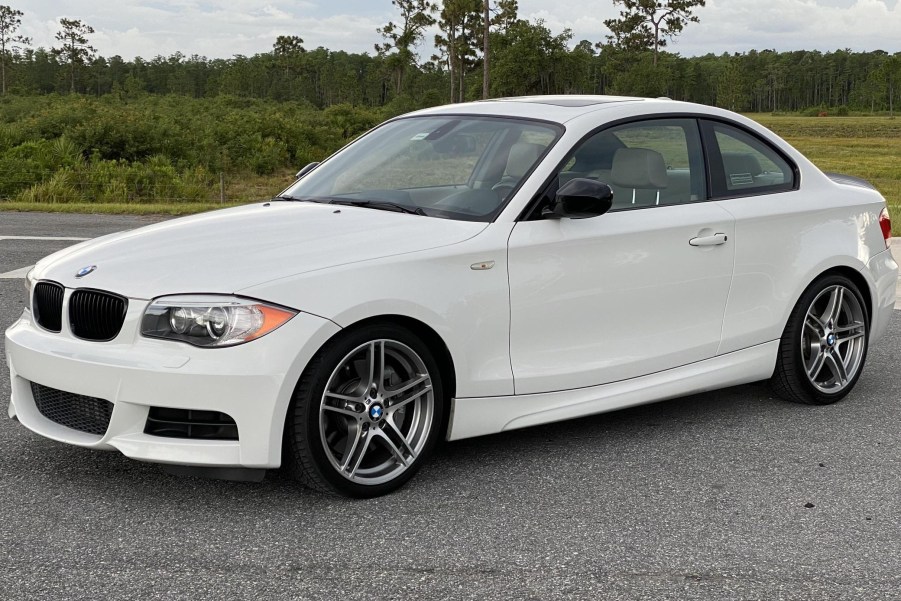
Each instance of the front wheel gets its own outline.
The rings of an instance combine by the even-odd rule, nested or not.
[[[792,313],[781,340],[776,369],[771,381],[777,394],[787,400],[812,404],[827,404],[836,402],[849,393],[859,378],[866,358],[869,336],[869,325],[862,295],[855,284],[844,276],[834,275],[818,280],[805,291]]]
[[[286,465],[303,483],[317,490],[357,497],[372,497],[393,491],[410,479],[430,454],[438,438],[444,403],[440,374],[430,351],[420,339],[406,329],[393,326],[367,326],[332,341],[313,359],[299,382],[286,426]]]

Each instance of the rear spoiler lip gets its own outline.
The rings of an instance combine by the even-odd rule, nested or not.
[[[840,184],[848,185],[876,190],[876,187],[868,181],[861,178],[849,175],[834,173],[824,173],[828,178],[833,181]]]

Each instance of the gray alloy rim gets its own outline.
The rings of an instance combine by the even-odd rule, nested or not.
[[[864,312],[856,295],[844,285],[832,285],[820,292],[811,304],[806,314],[801,340],[802,357],[808,379],[815,388],[824,393],[837,393],[847,387],[861,367],[866,343],[866,329]]]
[[[331,374],[321,400],[319,414],[320,436],[327,457],[335,470],[345,478],[358,484],[375,485],[393,480],[411,467],[424,448],[432,427],[435,401],[431,378],[421,357],[408,346],[394,340],[380,339],[364,343],[347,354]]]

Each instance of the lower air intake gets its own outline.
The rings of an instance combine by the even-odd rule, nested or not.
[[[114,406],[111,402],[101,399],[62,391],[31,382],[31,388],[36,407],[45,418],[58,424],[78,431],[101,436],[107,431]]]
[[[151,407],[149,413],[144,432],[151,435],[174,438],[217,440],[238,440],[238,432],[236,422],[227,414],[215,411],[174,409],[170,408]]]

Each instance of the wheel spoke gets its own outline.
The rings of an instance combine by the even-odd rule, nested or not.
[[[378,341],[372,341],[369,346],[368,352],[369,356],[369,374],[367,388],[368,391],[377,391],[382,389],[384,385],[385,373],[385,343],[382,339]]]
[[[412,458],[408,461],[395,443],[384,431],[379,431],[379,435],[382,440],[385,441],[385,445],[403,466],[409,465],[412,460]]]
[[[343,461],[340,467],[341,471],[346,471],[350,464],[358,447],[363,434],[361,424],[358,423],[353,426],[348,428],[347,435],[347,443],[343,457]]]
[[[372,438],[371,434],[372,430],[368,430],[361,435],[363,442],[361,446],[358,441],[357,446],[357,453],[355,457],[351,456],[352,460],[353,466],[348,475],[352,478],[354,477],[362,462],[370,445]],[[352,462],[347,462],[348,466]]]
[[[818,317],[812,314],[808,314],[806,319],[803,325],[812,332],[811,333],[817,337],[821,337],[825,331],[825,327]]]
[[[393,417],[389,417],[386,422],[395,435],[397,436],[410,456],[409,460],[411,462],[416,459],[417,454],[400,430],[393,421]]]
[[[431,391],[431,386],[427,386],[427,387],[415,393],[404,399],[394,402],[389,406],[387,408],[388,412],[393,415],[397,410],[422,397],[426,394]]]
[[[333,406],[334,405],[323,404],[322,407],[324,410],[348,416],[353,418],[357,420],[361,420],[363,416],[362,412],[350,410],[345,408]]]
[[[832,290],[830,297],[824,312],[819,320],[825,324],[837,322],[838,318],[841,313],[844,294],[844,288],[841,286],[835,286]]]
[[[324,394],[326,397],[343,401],[357,403],[363,401],[362,397],[346,395],[327,391]]]
[[[815,345],[811,345],[811,357],[806,363],[806,367],[807,373],[812,382],[814,380],[821,370],[825,361],[826,353],[820,348],[819,343]]]
[[[848,382],[848,377],[844,363],[840,355],[836,353],[826,353],[825,363],[827,367],[832,373],[836,382],[842,387]]]
[[[406,382],[399,387],[391,390],[386,390],[383,395],[386,400],[402,394],[412,388],[429,380],[429,376],[426,374],[418,374],[418,376]]]
[[[361,398],[330,392],[325,392],[322,404],[322,409],[328,411],[348,416],[360,421],[363,417],[363,406]]]
[[[864,323],[856,321],[853,323],[834,328],[834,332],[837,339],[837,345],[857,338],[863,337],[865,333]]]

